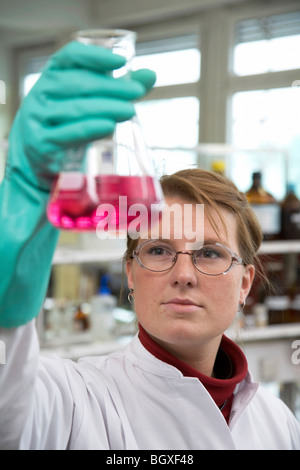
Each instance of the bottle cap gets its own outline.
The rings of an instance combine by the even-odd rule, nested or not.
[[[294,193],[295,191],[295,183],[288,183],[287,188],[287,193]]]
[[[225,172],[226,165],[224,160],[214,160],[212,164],[212,170],[216,172],[223,173]]]
[[[108,275],[104,275],[101,277],[100,286],[98,292],[99,295],[111,294],[111,291],[108,285],[109,278]]]

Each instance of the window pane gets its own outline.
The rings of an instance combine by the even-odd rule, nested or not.
[[[235,31],[236,45],[234,49],[234,62],[233,66],[234,72],[238,75],[242,75],[257,74],[285,70],[295,69],[300,67],[300,57],[298,52],[300,44],[300,11],[296,11],[267,17],[254,18],[241,21],[236,24]]]
[[[38,79],[40,77],[41,73],[32,73],[27,75],[26,75],[23,80],[23,85],[21,93],[21,97],[25,97],[29,92]]]
[[[300,68],[300,56],[299,52],[300,48],[300,34],[298,35],[290,36],[272,39],[241,43],[235,46],[234,51],[234,73],[241,76],[286,70]]]
[[[149,101],[141,102],[136,105],[137,113],[139,118],[147,140],[151,146],[156,147],[191,147],[196,145],[198,141],[199,101],[196,97],[188,97],[186,98],[177,98],[165,100]]]
[[[232,142],[234,146],[239,148],[266,149],[283,149],[288,157],[288,168],[286,169],[285,158],[279,156],[275,157],[271,154],[265,158],[268,172],[266,183],[272,193],[279,198],[283,197],[285,190],[285,177],[290,182],[298,183],[300,191],[300,130],[299,126],[300,118],[300,87],[292,87],[286,88],[241,92],[234,94],[232,102]],[[253,156],[247,160],[237,159],[235,163],[235,170],[239,176],[240,185],[244,191],[249,171],[259,171],[261,158]]]
[[[186,83],[192,83],[198,81],[200,77],[200,51],[194,48],[192,49],[186,49],[182,50],[137,56],[134,58],[132,68],[134,69],[145,68],[149,68],[155,71],[157,75],[157,80],[155,86],[165,86]]]
[[[286,88],[240,92],[233,95],[232,108],[232,142],[239,147],[257,148],[262,146],[267,147],[279,146],[281,148],[289,146],[293,138],[300,133],[299,123],[300,113],[300,87],[292,87]]]
[[[174,173],[179,170],[197,167],[197,160],[198,156],[196,151],[192,150],[165,149],[156,149],[151,151],[150,155],[154,164],[155,172],[158,178],[159,177],[166,174],[170,174]]]
[[[33,86],[40,76],[42,70],[46,65],[49,59],[49,55],[34,55],[31,57],[26,59],[26,61],[24,69],[24,73],[22,77],[20,77],[21,81],[20,82],[20,97],[21,99],[27,95]]]
[[[137,114],[147,142],[150,147],[162,147],[172,149],[176,147],[190,148],[196,146],[198,142],[199,110],[199,100],[194,97],[189,97],[185,98],[176,98],[167,100],[147,101],[136,104]],[[167,151],[156,150],[154,153],[155,162],[159,173],[165,172],[169,173],[195,164],[197,157],[195,153],[190,151]]]

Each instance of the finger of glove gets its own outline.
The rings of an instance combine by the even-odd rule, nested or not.
[[[36,115],[35,118],[42,120],[44,126],[54,126],[66,123],[71,123],[75,121],[83,121],[94,118],[109,119],[116,122],[121,122],[132,118],[135,114],[134,106],[131,102],[118,99],[104,98],[93,98],[88,97],[84,98],[52,102],[48,107],[41,104],[35,110]]]
[[[149,69],[141,69],[134,71],[130,72],[130,78],[142,84],[146,92],[150,91],[150,90],[154,85],[156,81],[156,73],[153,71]]]
[[[91,141],[103,138],[113,133],[115,126],[115,122],[107,118],[102,118],[98,119],[89,119],[68,123],[53,127],[50,132],[49,130],[41,129],[39,138],[42,139],[43,144],[42,148],[39,149],[40,153],[47,154],[62,150],[62,148],[72,147],[90,142]]]
[[[47,65],[47,69],[58,69],[79,68],[83,68],[101,72],[105,72],[120,68],[125,65],[126,61],[124,57],[114,53],[111,50],[97,46],[84,44],[76,41],[72,41],[55,53],[50,59]]]
[[[84,96],[106,96],[129,100],[134,100],[138,99],[144,95],[146,91],[144,85],[140,82],[136,80],[132,80],[128,78],[115,78],[96,73],[89,70],[79,70],[73,69],[64,71],[50,70],[46,71],[45,73],[36,84],[31,91],[31,95],[33,94],[37,96],[55,99],[60,99]]]

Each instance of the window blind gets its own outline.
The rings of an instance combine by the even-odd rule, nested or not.
[[[24,74],[24,76],[37,73],[40,73],[45,66],[50,56],[43,56],[39,57],[33,57],[29,59],[26,63]]]
[[[300,34],[300,11],[290,13],[282,14],[274,16],[245,20],[236,24],[236,44],[254,41],[265,40],[288,36],[296,35]]]
[[[199,39],[197,34],[188,34],[190,35],[179,36],[145,42],[137,43],[136,48],[136,55],[143,55],[160,53],[188,49],[199,48]]]

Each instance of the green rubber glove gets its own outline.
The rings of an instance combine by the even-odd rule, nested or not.
[[[14,121],[10,135],[5,177],[0,186],[1,227],[0,242],[1,271],[0,284],[0,327],[9,328],[16,327],[29,321],[38,314],[42,306],[49,280],[52,259],[59,233],[47,220],[46,211],[51,184],[55,174],[61,171],[69,148],[84,145],[91,141],[104,137],[112,133],[116,123],[129,119],[134,116],[134,107],[132,101],[139,99],[152,87],[155,81],[155,74],[147,69],[136,71],[123,78],[112,78],[111,72],[125,64],[124,58],[98,46],[88,45],[77,42],[71,42],[52,56],[46,68],[37,82],[23,101]]]

